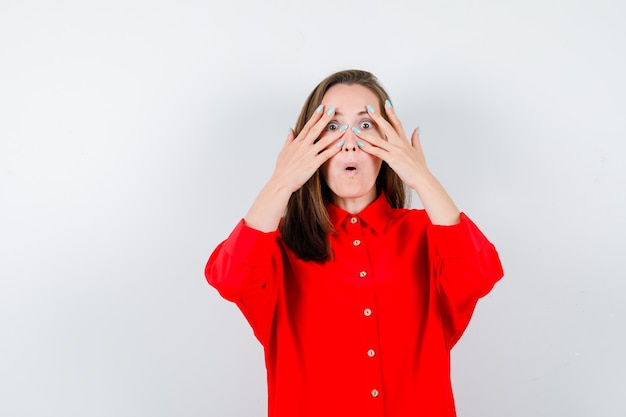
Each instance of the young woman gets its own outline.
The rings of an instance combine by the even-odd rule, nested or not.
[[[503,274],[497,251],[465,214],[461,213],[426,165],[417,128],[409,142],[384,89],[370,72],[351,70],[336,73],[323,80],[308,97],[294,130],[290,132],[276,162],[274,173],[230,236],[215,249],[206,266],[205,276],[224,298],[237,303],[264,349],[268,380],[268,408],[270,417],[370,416],[391,417],[426,416],[456,416],[450,378],[450,352],[468,324],[478,299],[488,293]],[[406,185],[415,190],[425,209],[406,209]]]

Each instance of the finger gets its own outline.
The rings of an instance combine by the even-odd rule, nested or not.
[[[385,104],[385,109],[388,117],[395,131],[399,133],[400,136],[402,136],[404,131],[403,127],[400,121],[395,112],[395,110],[391,104],[391,103],[388,99]]]
[[[374,134],[370,133],[366,131],[362,131],[358,128],[352,126],[351,130],[356,136],[364,140],[372,145],[382,149],[388,151],[390,147],[390,143]]]
[[[388,162],[390,161],[387,160],[390,154],[387,150],[383,149],[368,142],[357,142],[358,147],[365,152],[381,159]]]
[[[330,144],[320,151],[316,157],[317,158],[318,168],[322,165],[329,159],[341,151],[343,143],[340,140],[338,143],[336,138],[335,141]]]
[[[419,126],[413,131],[411,138],[411,143],[412,147],[419,151],[421,153],[423,153],[420,136],[421,130]]]
[[[419,125],[413,132],[411,139],[411,144],[418,154],[418,156],[421,161],[426,166],[426,162],[421,142],[420,135],[421,131]]]
[[[344,124],[340,129],[322,137],[319,141],[315,143],[314,147],[316,151],[320,152],[328,147],[334,146],[340,148],[342,147],[344,142],[339,140],[342,136],[346,133],[348,125]]]
[[[345,129],[341,131],[335,132],[331,135],[327,135],[319,141],[310,149],[314,150],[315,154],[312,160],[314,169],[317,169],[329,159],[341,151],[344,142],[340,139],[345,133]]]
[[[311,117],[304,126],[296,138],[296,139],[303,140],[305,139],[312,128],[320,119],[324,114],[324,105],[320,104],[313,113]]]
[[[370,105],[367,105],[366,108],[368,113],[386,139],[394,138],[398,136],[402,137],[404,134],[404,131],[396,132],[394,128],[383,116],[381,112],[376,112],[374,108]]]
[[[411,137],[411,143],[414,148],[421,148],[420,138],[419,135],[420,131],[419,127],[415,129],[414,130]]]
[[[325,110],[320,118],[311,128],[307,133],[306,138],[304,138],[305,142],[314,143],[320,139],[320,136],[328,126],[331,121],[332,121],[335,114],[335,107],[331,106]]]
[[[362,150],[368,153],[388,162],[388,160],[390,153],[388,147],[390,146],[389,142],[378,137],[372,134],[362,132],[357,128],[352,128],[352,132],[359,138],[364,140],[362,141],[357,141],[357,146]]]
[[[286,140],[284,144],[285,145],[289,144],[295,137],[294,132],[292,128],[289,128],[289,132],[287,136]]]

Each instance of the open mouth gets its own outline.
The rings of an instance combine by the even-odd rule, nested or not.
[[[346,162],[344,166],[344,171],[347,175],[351,177],[357,175],[358,169],[358,164],[357,164],[353,162]]]
[[[358,166],[358,164],[354,162],[350,161],[346,162],[345,161],[344,167],[345,171],[349,172],[353,172],[357,170]]]

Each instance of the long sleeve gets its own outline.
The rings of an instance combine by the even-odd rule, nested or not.
[[[432,257],[434,278],[441,302],[444,330],[448,345],[451,349],[455,345],[468,325],[478,300],[489,292],[495,284],[503,275],[503,269],[497,251],[493,245],[467,216],[462,213],[460,223],[453,226],[431,226],[429,233],[429,244]]]
[[[455,417],[454,402],[450,377],[450,348],[456,343],[468,324],[478,299],[488,293],[503,272],[494,247],[464,214],[459,224],[452,226],[434,226],[424,210],[392,209],[382,193],[378,199],[358,214],[351,214],[330,203],[327,210],[335,231],[328,235],[333,253],[333,258],[323,263],[302,260],[281,241],[280,232],[264,233],[253,229],[240,222],[228,238],[215,249],[206,267],[206,279],[225,298],[237,303],[264,347],[268,386],[268,409],[270,417],[359,415],[376,416],[405,416],[414,415]]]
[[[248,227],[242,219],[227,239],[216,248],[208,260],[205,270],[205,275],[209,284],[216,288],[222,297],[237,304],[252,327],[256,337],[263,345],[267,346],[271,329],[279,283],[282,281],[282,256],[277,240],[277,232],[264,233]]]

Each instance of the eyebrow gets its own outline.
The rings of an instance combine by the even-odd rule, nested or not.
[[[362,111],[356,114],[358,115],[356,116],[365,115],[369,113],[366,111]],[[335,112],[336,115],[340,115],[340,116],[344,114],[338,111]]]

